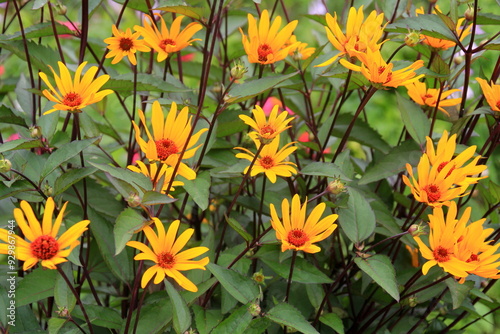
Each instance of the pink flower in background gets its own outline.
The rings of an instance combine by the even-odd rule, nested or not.
[[[0,77],[4,75],[3,74],[5,73],[5,67],[2,65],[0,65]]]
[[[76,33],[77,34],[79,34],[79,23],[75,22],[63,21],[59,21],[57,22],[65,26]],[[69,34],[68,34],[60,34],[59,37],[62,38],[71,38],[76,36]]]
[[[298,141],[301,142],[310,142],[311,140],[311,135],[306,131],[299,136]],[[331,150],[328,146],[323,152],[323,154],[326,154],[331,153]],[[306,148],[306,152],[308,152],[309,154],[310,149],[308,148]]]
[[[21,138],[20,134],[19,133],[15,133],[11,135],[7,138],[6,142],[16,140]]]
[[[184,55],[180,57],[181,62],[189,62],[193,60],[194,58],[195,53],[194,55],[194,53],[191,53]]]
[[[264,104],[264,106],[262,108],[266,116],[269,116],[274,106],[277,105],[279,106],[279,111],[283,110],[283,106],[282,101],[275,97],[269,97]],[[284,109],[289,112],[287,113],[290,115],[294,115],[294,112],[287,107],[287,108]]]

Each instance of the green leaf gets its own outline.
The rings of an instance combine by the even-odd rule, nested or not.
[[[123,320],[119,312],[113,309],[106,307],[90,304],[84,304],[85,310],[92,325],[119,330],[123,324]],[[76,307],[71,315],[82,320],[86,320],[82,312],[80,307]]]
[[[224,268],[213,263],[209,263],[206,267],[208,268],[226,290],[236,299],[243,304],[250,302],[256,299],[259,294],[259,290],[257,286],[255,281],[233,270]]]
[[[32,41],[27,40],[26,43],[28,50],[32,66],[34,67],[34,70],[38,69],[47,74],[52,76],[52,73],[49,68],[48,65],[55,67],[57,65],[57,61],[60,57],[55,50],[43,45],[40,45]],[[12,41],[2,41],[0,38],[0,47],[5,49],[11,52],[21,59],[26,61],[26,54],[23,41],[18,40]]]
[[[155,191],[148,191],[146,192],[145,192],[142,198],[141,203],[144,205],[151,205],[168,204],[173,202],[177,200],[166,195]]]
[[[335,313],[328,313],[320,316],[319,320],[324,324],[330,327],[334,330],[340,334],[344,334],[344,326],[341,318]]]
[[[173,322],[176,333],[183,333],[190,327],[191,323],[191,316],[188,308],[185,301],[182,298],[178,292],[166,278],[164,281],[167,292],[173,305]]]
[[[422,154],[419,146],[412,140],[404,141],[400,146],[394,148],[386,155],[372,166],[368,168],[363,176],[359,181],[358,184],[363,185],[395,175],[404,170],[407,163],[413,166],[417,164]]]
[[[26,128],[27,128],[26,121],[24,118],[19,116],[14,113],[11,109],[4,105],[0,105],[0,124],[12,124],[22,126]]]
[[[265,317],[275,322],[285,326],[292,327],[296,330],[301,333],[308,334],[320,334],[316,330],[304,317],[301,312],[291,305],[287,303],[280,303],[274,307],[265,314]]]
[[[249,242],[253,240],[253,238],[245,229],[236,219],[229,217],[229,219],[226,215],[226,220],[229,225],[241,236],[243,237],[245,241]]]
[[[303,168],[301,169],[300,173],[305,175],[309,175],[329,177],[336,178],[334,177],[339,177],[343,180],[350,181],[351,179],[345,175],[341,169],[335,163],[325,162],[313,162],[308,164]]]
[[[56,180],[54,184],[54,194],[56,195],[60,194],[74,184],[86,177],[93,174],[97,169],[93,167],[85,167],[81,168],[77,168],[71,169],[60,175]]]
[[[424,145],[426,140],[426,136],[430,133],[430,121],[420,107],[416,104],[404,98],[396,92],[399,110],[400,110],[402,119],[406,129],[413,139],[420,145]]]
[[[297,256],[295,263],[292,279],[295,282],[309,284],[320,284],[333,282],[329,277],[317,268],[310,262],[301,257]],[[255,256],[260,259],[274,271],[283,278],[288,279],[289,273],[290,272],[291,258],[286,259],[282,262],[279,261],[279,256],[281,252],[279,247],[273,246],[263,246],[256,254]]]
[[[41,174],[41,178],[42,180],[53,171],[65,162],[70,159],[74,157],[99,139],[100,138],[88,138],[90,139],[78,140],[65,144],[53,152],[49,157],[46,162]]]
[[[272,88],[282,82],[296,75],[299,72],[295,72],[285,75],[279,75],[271,76],[246,82],[235,86],[229,91],[229,97],[226,101],[227,104],[232,104],[240,102],[245,101],[262,93]]]
[[[456,41],[456,38],[450,29],[446,25],[437,15],[431,14],[427,14],[423,15],[418,15],[418,17],[410,17],[398,20],[394,23],[388,25],[385,30],[389,32],[404,33],[408,33],[408,30],[415,30],[424,35],[438,38],[452,41]]]
[[[447,278],[445,282],[451,294],[452,300],[453,309],[456,309],[460,307],[469,294],[470,290],[474,287],[474,282],[470,281],[467,281],[461,284],[452,278]]]
[[[46,5],[49,0],[35,0],[32,7],[33,10],[39,9],[44,6]]]
[[[222,317],[220,310],[209,309],[205,309],[198,305],[194,304],[192,307],[195,317],[196,328],[200,334],[209,334],[212,330],[220,321]]]
[[[27,149],[42,147],[43,147],[43,145],[40,140],[36,139],[35,140],[27,139],[17,139],[15,140],[9,141],[4,143],[0,145],[0,153],[2,153],[8,151]]]
[[[480,12],[478,13],[477,14],[476,23],[479,25],[500,25],[500,16],[492,14],[493,13],[486,13]]]
[[[136,91],[148,91],[176,93],[183,93],[191,91],[180,83],[169,76],[165,81],[162,78],[152,74],[141,73],[137,75]],[[133,73],[128,73],[115,76],[103,85],[102,89],[110,89],[125,95],[130,95],[133,93],[134,85]]]
[[[58,274],[57,270],[49,270],[40,266],[27,275],[17,283],[16,296],[16,307],[19,307],[53,296],[56,279]]]
[[[339,217],[338,221],[343,231],[352,242],[356,243],[360,243],[371,235],[375,228],[376,222],[374,213],[370,206],[370,205],[363,195],[353,188],[348,189],[349,196],[347,204],[347,208],[339,208],[338,213]]]
[[[51,22],[46,22],[44,23],[40,23],[32,25],[28,27],[24,30],[25,38],[27,39],[31,39],[50,36],[54,36],[54,33]],[[55,22],[55,27],[58,34],[69,34],[73,35],[75,33],[70,29],[62,24]],[[1,38],[7,41],[7,40],[11,41],[16,40],[22,40],[23,38],[21,31],[19,31],[11,35],[5,35],[5,38]]]
[[[63,275],[57,275],[55,284],[54,289],[54,295],[55,301],[57,306],[61,308],[65,308],[71,313],[74,308],[76,304],[76,298],[72,292],[68,285],[62,276]],[[66,263],[61,266],[61,269],[65,271],[66,277],[72,278],[71,263]],[[70,278],[70,283],[72,280]]]
[[[441,77],[448,77],[450,73],[450,68],[448,64],[441,58],[439,54],[435,54],[432,60],[430,70],[437,74]]]
[[[120,254],[125,247],[127,242],[131,239],[135,232],[147,224],[147,220],[135,210],[131,208],[126,208],[117,218],[114,225],[113,232],[116,250],[115,251],[115,255]]]
[[[150,9],[148,7],[147,2],[146,2],[142,0],[129,0],[131,1],[127,1],[127,8],[134,9],[140,11],[149,15],[149,11]],[[125,4],[126,0],[113,0],[116,2],[123,5]]]
[[[211,182],[210,173],[209,171],[205,171],[198,174],[195,180],[191,180],[183,179],[184,184],[184,188],[201,210],[205,210],[208,208]]]
[[[48,321],[48,333],[51,334],[55,334],[59,333],[60,329],[70,320],[66,319],[58,318],[54,317],[51,317]]]
[[[400,297],[399,293],[398,286],[396,281],[395,270],[390,260],[386,255],[376,254],[365,259],[358,257],[354,259],[359,268],[369,276],[391,296],[398,302]]]
[[[40,202],[44,199],[38,193],[34,191],[34,186],[26,180],[16,180],[9,186],[5,186],[5,182],[0,188],[0,200],[10,197],[15,197],[17,198],[16,194],[19,194],[23,196],[29,194],[33,195],[32,201],[31,199],[30,202],[34,201],[35,202]],[[38,197],[38,200],[34,199]]]
[[[151,180],[144,175],[140,173],[136,173],[132,171],[127,169],[114,167],[106,164],[101,164],[90,162],[88,163],[103,171],[107,173],[111,176],[117,179],[124,181],[128,184],[135,188],[138,192],[143,191],[151,190],[152,188]]]
[[[211,334],[225,334],[229,333],[234,334],[242,334],[246,333],[246,329],[250,324],[252,320],[252,315],[247,311],[248,305],[243,305],[231,313],[231,315],[220,323],[217,327],[215,327]]]
[[[199,8],[187,6],[167,6],[165,7],[159,7],[154,9],[157,10],[163,10],[163,11],[175,13],[189,17],[199,21],[203,18],[203,8]]]

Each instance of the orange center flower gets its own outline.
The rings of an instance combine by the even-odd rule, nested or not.
[[[260,158],[260,163],[263,168],[268,169],[272,168],[275,165],[274,162],[273,158],[269,156],[264,156],[261,160]]]
[[[70,92],[63,97],[62,104],[63,104],[70,107],[75,107],[81,105],[82,101],[82,97],[78,93]]]
[[[293,245],[297,247],[300,247],[304,245],[309,239],[306,233],[301,229],[292,229],[288,234],[288,242]]]
[[[380,66],[378,69],[378,74],[381,75],[386,69],[386,67],[384,66]],[[387,82],[391,81],[392,77],[392,73],[390,71],[387,75],[387,78],[385,82],[383,83],[389,83]]]
[[[426,185],[428,186],[423,187],[423,189],[427,194],[428,199],[430,203],[432,203],[438,201],[441,197],[441,193],[436,185],[432,184]]]
[[[439,172],[450,162],[444,161],[446,162],[442,162],[438,167],[438,172]],[[455,168],[455,166],[453,166],[447,174],[446,177],[448,177],[452,172]]]
[[[174,40],[170,39],[165,39],[161,41],[159,45],[161,49],[162,48],[165,52],[166,51],[166,47],[169,45],[176,46],[176,42]]]
[[[56,255],[59,250],[59,246],[56,240],[52,236],[46,235],[42,235],[33,241],[30,246],[31,250],[33,256],[37,257],[38,259],[47,260],[52,258]]]
[[[271,47],[267,44],[261,44],[258,49],[258,57],[259,61],[263,62],[267,61],[267,56],[270,54],[272,54],[272,51]]]
[[[158,265],[163,268],[166,269],[170,269],[174,267],[175,263],[176,263],[175,258],[172,254],[168,252],[164,252],[157,255],[158,259]]]
[[[445,248],[441,246],[438,246],[433,252],[434,257],[437,262],[446,262],[450,260],[450,252]]]
[[[133,46],[134,45],[133,41],[129,38],[121,38],[119,44],[120,49],[123,51],[130,51],[130,50]]]
[[[155,142],[158,158],[161,160],[166,160],[170,155],[178,153],[179,151],[176,145],[175,146],[175,142],[169,139],[161,139]]]
[[[265,126],[261,128],[261,135],[270,135],[274,134],[275,130],[271,125],[265,125]]]

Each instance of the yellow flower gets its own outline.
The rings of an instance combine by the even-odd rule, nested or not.
[[[278,15],[271,24],[270,20],[268,10],[263,10],[260,17],[258,26],[256,20],[251,14],[248,14],[248,36],[240,29],[242,36],[242,42],[250,63],[271,64],[284,59],[289,53],[292,48],[296,47],[296,44],[286,45],[294,30],[299,21],[295,20],[287,24],[284,28],[280,30],[282,18]]]
[[[408,164],[406,165],[408,173],[411,178],[411,182],[407,176],[403,175],[403,181],[410,189],[416,200],[433,207],[440,207],[443,205],[450,205],[450,201],[458,197],[465,196],[466,187],[462,187],[456,186],[457,180],[461,181],[463,175],[452,169],[454,165],[448,164],[439,170],[439,165],[430,165],[428,154],[423,154],[417,167],[418,176],[418,180],[414,177],[412,167]]]
[[[192,126],[187,107],[184,107],[178,114],[176,102],[172,102],[170,111],[164,120],[162,108],[159,102],[155,101],[152,107],[152,113],[151,122],[153,130],[153,137],[146,124],[145,116],[143,111],[139,109],[139,116],[147,136],[147,141],[141,138],[141,130],[137,124],[133,121],[136,141],[148,159],[154,161],[158,160],[170,166],[175,167],[186,144],[187,146],[182,158],[187,159],[193,157],[198,147],[191,148],[197,143],[199,137],[208,129],[203,129],[189,137]],[[178,174],[183,176],[187,179],[191,180],[196,178],[196,173],[185,164],[181,162],[178,170]]]
[[[153,218],[158,234],[150,226],[146,226],[143,230],[151,246],[151,248],[145,244],[137,241],[129,241],[126,245],[142,251],[133,258],[136,260],[150,260],[156,264],[144,271],[141,282],[141,287],[145,288],[149,281],[155,276],[154,280],[154,284],[160,284],[166,276],[173,278],[180,286],[189,291],[194,292],[198,291],[197,286],[180,272],[195,269],[200,269],[204,270],[209,261],[208,257],[198,260],[191,260],[205,253],[209,250],[207,247],[196,247],[180,252],[188,242],[195,230],[188,227],[177,239],[176,237],[180,223],[178,220],[173,221],[166,233],[164,226],[158,218]]]
[[[122,60],[123,57],[127,56],[129,60],[133,65],[137,64],[135,53],[138,51],[145,52],[149,52],[150,48],[146,46],[144,40],[139,40],[140,34],[139,32],[132,33],[129,27],[125,32],[118,30],[114,24],[112,27],[113,37],[111,37],[104,39],[104,43],[110,44],[106,47],[111,51],[107,53],[106,58],[110,58],[114,57],[111,64],[115,64]]]
[[[174,168],[169,166],[165,164],[161,164],[161,168],[159,170],[156,162],[151,163],[146,166],[141,160],[135,161],[139,167],[130,165],[126,167],[133,172],[140,173],[148,177],[151,181],[153,186],[153,190],[161,193],[165,193],[172,178]],[[182,186],[185,184],[180,181],[174,181],[169,191],[175,191],[174,186]]]
[[[307,43],[298,42],[296,36],[292,35],[285,45],[295,45],[295,47],[291,49],[290,48],[289,55],[292,56],[294,59],[299,60],[305,60],[309,58],[315,51],[316,49],[312,47],[308,47]]]
[[[477,165],[477,163],[481,157],[480,155],[476,157],[465,166],[463,165],[474,156],[476,148],[475,145],[469,147],[455,157],[454,156],[456,148],[456,133],[449,137],[448,132],[444,129],[443,134],[438,143],[435,150],[432,139],[430,137],[426,137],[426,154],[428,157],[431,166],[438,166],[437,171],[440,172],[443,168],[449,164],[453,165],[448,173],[448,175],[455,171],[455,183],[460,186],[466,188],[471,184],[477,183],[477,181],[488,176],[478,177],[470,177],[470,176],[482,173],[487,167],[486,165]]]
[[[492,82],[490,84],[485,80],[481,78],[476,78],[481,87],[483,94],[492,110],[495,111],[500,112],[500,85],[497,85]]]
[[[354,71],[360,72],[373,84],[378,88],[405,86],[413,82],[417,81],[424,76],[423,74],[416,76],[415,71],[423,66],[423,60],[418,60],[409,66],[405,68],[393,71],[394,64],[392,63],[387,64],[382,57],[381,53],[378,51],[375,52],[368,48],[365,53],[358,52],[357,56],[362,62],[362,66],[355,65],[344,59],[341,59],[340,62],[343,66]]]
[[[278,150],[280,140],[280,136],[278,136],[271,142],[264,146],[261,151],[251,170],[250,176],[254,176],[260,173],[265,173],[266,177],[273,183],[275,183],[278,176],[289,177],[298,172],[293,168],[297,166],[293,162],[285,161],[289,155],[295,151],[298,147],[292,146],[294,142],[285,145],[282,149]],[[236,149],[242,150],[247,153],[237,153],[235,157],[253,161],[255,156],[252,152],[245,148],[239,147],[234,147]],[[256,133],[251,133],[250,136],[258,148],[261,144],[256,137]],[[246,174],[250,166],[245,168],[244,173]]]
[[[375,10],[371,12],[364,22],[363,5],[357,10],[353,7],[350,8],[347,20],[345,35],[337,21],[337,14],[335,13],[333,18],[328,12],[326,15],[327,26],[325,26],[327,36],[331,44],[340,52],[336,55],[325,62],[315,67],[327,66],[333,63],[337,58],[347,54],[351,57],[357,57],[357,51],[364,52],[369,49],[375,52],[379,50],[382,43],[378,43],[383,34],[383,30],[385,26],[381,26],[384,18],[384,13],[377,14]]]
[[[440,95],[440,89],[431,88],[427,88],[425,82],[416,81],[406,86],[409,95],[411,99],[420,105],[435,108],[437,104],[439,110],[449,116],[449,113],[442,107],[454,106],[460,104],[462,98],[457,98],[447,99],[453,93],[461,91],[458,89],[453,89],[445,91],[443,90]]]
[[[282,212],[282,220],[279,219],[277,212],[273,204],[270,204],[271,218],[271,222],[272,226],[276,232],[276,238],[282,242],[281,250],[283,252],[289,249],[296,251],[301,250],[308,253],[317,253],[322,249],[314,244],[325,239],[332,234],[337,227],[334,223],[338,219],[338,214],[331,214],[322,219],[321,218],[326,207],[326,203],[321,203],[313,209],[306,219],[307,199],[302,206],[300,200],[298,193],[292,198],[291,207],[288,200],[284,199],[281,206]]]
[[[476,264],[464,261],[456,257],[457,246],[457,242],[464,231],[466,223],[469,217],[466,213],[461,218],[457,220],[457,208],[455,202],[452,201],[447,214],[445,218],[442,208],[434,208],[433,214],[429,215],[429,224],[430,228],[429,239],[429,244],[430,248],[417,236],[413,237],[419,246],[422,256],[428,260],[422,267],[422,272],[425,276],[431,267],[438,265],[445,271],[453,275],[458,278],[464,278],[468,276],[470,271],[476,269]]]
[[[57,90],[51,84],[46,74],[42,72],[38,73],[40,77],[45,83],[49,87],[50,91],[46,89],[42,92],[45,97],[51,101],[56,103],[51,110],[45,112],[44,114],[48,114],[56,110],[66,110],[70,112],[81,112],[81,109],[89,105],[100,101],[106,96],[114,92],[108,89],[100,91],[99,90],[109,79],[109,75],[102,75],[93,80],[98,70],[97,66],[92,66],[81,79],[82,70],[88,62],[84,62],[78,66],[73,80],[68,69],[64,63],[58,61],[60,76],[57,75],[53,68],[49,66],[54,76],[56,84]]]
[[[265,112],[260,106],[256,106],[252,111],[254,117],[253,119],[246,115],[240,114],[239,118],[243,120],[244,122],[255,130],[254,133],[257,133],[260,139],[264,144],[272,140],[282,132],[290,127],[288,123],[295,118],[292,117],[287,119],[288,113],[287,111],[283,111],[278,115],[280,105],[274,105],[269,115],[269,119],[266,119]]]
[[[150,16],[146,15],[143,21],[144,27],[138,25],[134,26],[134,30],[140,32],[143,37],[146,44],[158,52],[157,61],[160,62],[166,59],[170,53],[178,52],[190,45],[195,41],[199,41],[202,39],[191,39],[195,33],[202,29],[202,25],[197,22],[191,22],[181,31],[181,23],[184,17],[181,15],[176,18],[172,23],[169,31],[164,20],[159,14],[155,14],[160,18],[161,30],[158,30],[153,20]]]
[[[69,256],[73,249],[81,243],[78,240],[86,229],[90,221],[86,220],[81,221],[73,225],[58,237],[58,233],[61,226],[67,201],[63,206],[54,222],[52,221],[55,205],[53,200],[50,196],[46,202],[42,223],[37,219],[30,205],[25,201],[21,201],[20,208],[15,208],[13,212],[14,217],[24,236],[27,240],[15,235],[15,249],[16,255],[19,260],[24,261],[23,270],[27,271],[40,261],[43,267],[51,269],[56,269],[57,265],[67,261],[66,257]],[[6,229],[0,229],[0,240],[11,244],[12,237]],[[0,243],[0,254],[8,254],[8,244]]]

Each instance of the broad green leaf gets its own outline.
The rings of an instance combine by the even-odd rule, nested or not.
[[[191,323],[191,317],[190,312],[185,302],[182,298],[178,292],[166,278],[164,281],[167,292],[173,305],[173,323],[176,333],[183,333],[190,327]]]
[[[244,132],[248,127],[239,117],[240,111],[230,109],[220,114],[217,119],[217,125],[218,123],[216,134],[217,137],[225,137],[235,133]],[[229,147],[233,149],[233,146]]]
[[[182,15],[193,18],[193,19],[198,20],[202,19],[203,15],[203,9],[201,8],[186,6],[169,6],[165,7],[159,7],[154,9],[157,10],[162,10],[168,12],[176,13]]]
[[[285,326],[292,327],[301,333],[308,334],[320,334],[304,317],[300,311],[299,311],[293,306],[287,303],[280,303],[274,307],[265,314],[265,317],[277,323]]]
[[[474,287],[474,282],[470,281],[467,281],[461,284],[452,278],[447,278],[445,282],[450,292],[452,299],[453,309],[456,309],[460,307],[469,294],[470,290]]]
[[[245,229],[236,219],[230,217],[226,217],[226,220],[229,225],[241,236],[245,239],[245,241],[249,242],[253,240],[253,238]]]
[[[400,297],[396,279],[394,266],[392,264],[389,258],[385,255],[380,254],[376,254],[365,259],[358,257],[355,258],[355,262],[358,266],[364,272],[369,276],[391,296],[398,302]]]
[[[344,334],[344,326],[341,318],[335,313],[328,313],[320,316],[319,320],[324,324],[330,327],[340,334]]]
[[[376,224],[375,215],[368,202],[363,196],[363,195],[353,188],[348,189],[349,196],[347,204],[347,208],[339,207],[338,214],[339,216],[338,221],[343,231],[352,242],[359,243],[368,238],[373,233]]]
[[[343,180],[350,181],[350,178],[346,176],[340,168],[335,163],[327,162],[313,162],[308,164],[303,168],[301,169],[300,173],[305,175],[309,175],[329,177],[336,178],[334,177],[339,177]]]
[[[51,22],[43,22],[45,23],[40,23],[32,25],[24,29],[25,38],[30,39],[49,36],[54,36],[54,33]],[[58,34],[75,34],[67,27],[57,22],[54,22]],[[7,41],[22,40],[23,38],[21,31],[19,31],[11,35],[6,35],[3,39]]]
[[[12,197],[18,198],[18,196],[22,196],[24,199],[27,195],[31,195],[32,197],[29,202],[41,202],[44,198],[38,193],[34,191],[35,187],[32,184],[25,180],[15,180],[9,187],[4,184],[0,187],[0,200],[5,198]]]
[[[179,82],[169,76],[166,81],[160,77],[150,74],[141,73],[137,75],[136,91],[154,91],[159,92],[182,93],[192,91],[185,87]],[[106,82],[102,89],[111,89],[125,95],[133,94],[134,84],[133,73],[128,73],[115,76]]]
[[[126,244],[139,229],[143,227],[147,224],[147,220],[135,210],[131,208],[128,208],[123,211],[120,214],[117,218],[114,225],[113,232],[116,250],[115,251],[115,255],[121,253],[124,248]]]
[[[15,114],[11,109],[4,105],[0,105],[0,124],[12,124],[27,127],[25,119]]]
[[[124,322],[119,312],[114,309],[106,307],[90,304],[84,304],[85,310],[90,321],[92,325],[99,326],[107,328],[119,330]],[[75,307],[71,315],[82,320],[86,320],[82,312],[80,307]]]
[[[57,68],[57,60],[60,58],[56,50],[43,45],[40,45],[32,41],[26,41],[32,66],[34,67],[34,70],[38,69],[50,76],[53,76],[48,65],[50,65],[55,68]],[[26,61],[26,55],[23,41],[18,40],[14,41],[2,41],[0,38],[0,47],[5,49],[11,52],[21,59]]]
[[[293,282],[309,284],[316,284],[331,283],[332,281],[329,277],[317,268],[310,262],[301,257],[297,256],[296,259],[292,279]],[[286,259],[282,262],[279,261],[279,256],[281,252],[279,247],[273,246],[264,246],[257,252],[255,256],[260,259],[274,271],[283,278],[288,279],[290,270],[291,258]]]
[[[184,188],[201,210],[205,210],[208,208],[211,182],[210,181],[210,171],[205,171],[198,174],[195,180],[191,180],[183,179],[184,184]]]
[[[67,319],[52,317],[48,320],[48,333],[51,334],[55,334],[59,333],[60,329],[70,320]]]
[[[29,139],[18,139],[10,141],[4,143],[0,145],[0,153],[6,152],[9,151],[34,148],[43,147],[43,145],[40,140],[36,139],[35,140]]]
[[[243,305],[237,309],[227,318],[222,321],[218,326],[214,328],[211,334],[229,334],[227,333],[236,334],[242,334],[246,333],[246,329],[250,324],[252,320],[252,315],[247,311],[248,305]]]
[[[57,306],[61,308],[65,308],[71,313],[74,308],[76,304],[76,299],[73,293],[64,278],[59,274],[56,278],[54,289],[54,298]],[[72,283],[72,272],[70,263],[66,263],[61,266],[60,264],[61,268]]]
[[[16,292],[16,307],[30,304],[49,297],[53,296],[56,278],[58,274],[57,270],[48,270],[40,266],[24,277],[23,279],[18,281]]]
[[[167,195],[154,191],[148,191],[146,192],[145,192],[141,201],[142,205],[153,205],[166,204],[174,202],[176,199],[172,198]]]
[[[478,13],[477,14],[476,23],[479,25],[500,25],[500,16],[492,14],[493,13],[486,13],[480,12]]]
[[[200,334],[209,334],[216,325],[221,321],[222,315],[219,310],[209,309],[205,309],[195,303],[192,307],[195,317],[196,328]]]
[[[396,92],[397,97],[398,105],[404,125],[408,132],[415,141],[420,145],[424,145],[426,140],[426,136],[428,136],[430,131],[430,121],[418,105],[404,98]]]
[[[39,9],[44,6],[46,5],[49,0],[35,0],[32,7],[33,10]]]
[[[84,150],[100,138],[88,138],[90,139],[79,140],[68,143],[62,146],[53,152],[49,157],[46,162],[41,174],[41,178],[42,180],[53,171],[65,162],[70,159],[74,157]]]
[[[424,35],[453,41],[456,41],[456,37],[454,36],[452,32],[446,25],[437,15],[431,14],[426,14],[424,15],[418,15],[418,17],[410,17],[398,20],[394,23],[388,25],[385,30],[389,32],[408,33],[408,30],[415,30]]]
[[[60,194],[74,184],[86,177],[93,174],[97,169],[93,167],[85,167],[79,168],[71,169],[60,175],[56,180],[54,186],[54,194],[56,195]]]
[[[450,68],[448,64],[441,58],[439,54],[435,54],[432,60],[432,63],[430,69],[432,71],[440,76],[444,77],[448,77],[450,73]]]
[[[237,272],[233,270],[224,268],[210,262],[206,267],[208,268],[226,290],[236,299],[243,304],[250,302],[256,299],[259,294],[259,290],[255,282],[251,278],[244,276]]]
[[[403,142],[400,146],[394,148],[386,155],[372,166],[368,168],[363,176],[359,181],[360,186],[366,184],[386,178],[395,175],[404,170],[407,163],[413,166],[417,164],[422,154],[420,147],[411,140]]]
[[[133,171],[123,168],[119,168],[115,167],[105,164],[100,164],[89,162],[93,166],[107,173],[113,177],[120,180],[124,181],[132,186],[139,191],[144,191],[151,190],[152,188],[151,180],[143,174],[133,172]]]
[[[226,103],[231,104],[237,103],[245,101],[262,93],[272,88],[282,82],[296,75],[299,72],[296,72],[285,75],[279,75],[271,76],[246,82],[242,84],[236,85],[229,91],[229,97],[226,101]]]
[[[148,7],[147,2],[146,2],[142,0],[128,0],[126,6],[127,4],[127,8],[134,9],[140,11],[149,15],[149,11],[150,9]],[[113,0],[116,2],[123,5],[125,4],[126,0]]]

